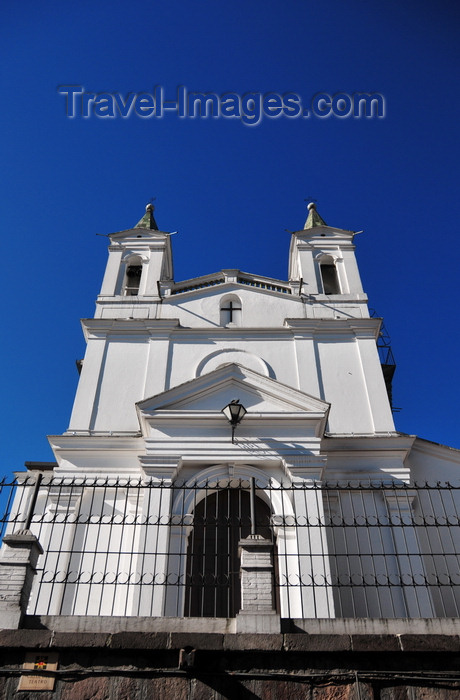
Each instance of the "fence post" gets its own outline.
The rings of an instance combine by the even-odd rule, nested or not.
[[[39,556],[44,552],[36,537],[28,530],[20,530],[15,533],[4,536],[0,557],[0,627],[4,629],[16,629],[20,627],[22,617],[26,613],[34,575],[36,571],[35,567]]]
[[[274,546],[271,541],[264,538],[259,535],[251,535],[247,538],[240,540],[239,544],[241,559],[241,610],[236,617],[237,632],[260,633],[280,632],[280,618],[275,609],[273,553]]]

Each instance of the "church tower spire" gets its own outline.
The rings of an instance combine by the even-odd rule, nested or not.
[[[367,298],[363,290],[355,254],[354,238],[355,232],[327,225],[316,209],[316,204],[312,202],[308,206],[308,216],[302,230],[292,232],[289,259],[289,279],[292,286],[300,291],[314,308],[314,316],[318,318],[335,317],[345,314],[350,317],[368,317]]]
[[[109,256],[100,295],[98,295],[95,318],[132,318],[134,306],[136,318],[148,318],[155,314],[155,305],[161,302],[162,295],[161,287],[170,285],[173,280],[173,267],[170,234],[159,230],[154,214],[154,207],[151,203],[146,206],[145,213],[134,227],[110,234]]]
[[[158,231],[158,226],[155,220],[153,212],[154,212],[154,208],[153,204],[149,203],[146,207],[146,212],[136,225],[135,228],[140,228]]]
[[[318,226],[327,226],[326,222],[322,218],[319,214],[316,209],[316,204],[312,201],[308,206],[309,213],[304,226],[304,230],[311,229]]]

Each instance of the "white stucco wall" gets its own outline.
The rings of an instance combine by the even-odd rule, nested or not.
[[[198,291],[164,298],[160,311],[162,318],[178,318],[182,327],[203,328],[220,327],[220,310],[221,302],[225,303],[226,296],[238,297],[242,305],[242,321],[240,325],[249,328],[283,327],[285,317],[305,317],[304,305],[300,297],[294,295],[275,293],[242,285],[226,284]]]
[[[328,431],[335,433],[367,433],[393,431],[394,427],[374,339],[357,339],[352,328],[342,327],[342,334],[338,335],[311,327],[301,331],[285,327],[277,329],[216,328],[210,331],[179,328],[174,325],[163,332],[155,333],[155,323],[151,322],[149,328],[123,336],[120,330],[113,338],[114,328],[106,329],[107,341],[95,333],[90,337],[69,430],[123,431],[139,429],[135,408],[135,402],[191,380],[232,361],[332,404]]]
[[[347,339],[340,341],[323,337],[318,342],[318,351],[320,362],[320,380],[323,390],[323,398],[331,404],[331,410],[329,416],[329,431],[333,433],[374,433],[374,425],[367,393],[366,385],[358,350],[357,343]]]
[[[71,431],[91,430],[102,431],[134,431],[139,429],[134,403],[144,398],[145,377],[148,354],[148,343],[145,338],[132,337],[118,340],[110,339],[106,341],[99,339],[91,339],[88,345],[69,427]]]

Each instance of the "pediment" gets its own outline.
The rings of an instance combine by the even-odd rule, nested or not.
[[[139,414],[145,418],[163,412],[193,413],[198,412],[220,412],[222,408],[236,397],[246,408],[249,413],[287,415],[297,414],[299,418],[308,416],[317,420],[325,420],[329,409],[328,403],[235,363],[229,363],[199,377],[152,397],[148,398],[137,403]]]

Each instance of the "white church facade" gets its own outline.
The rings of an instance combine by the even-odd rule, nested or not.
[[[108,261],[94,317],[82,321],[87,347],[68,430],[49,439],[58,465],[42,474],[38,488],[32,479],[16,498],[16,512],[30,515],[27,525],[42,547],[28,611],[46,615],[72,615],[233,618],[245,612],[290,619],[353,617],[388,618],[458,616],[460,603],[458,512],[460,491],[443,486],[459,480],[460,452],[397,431],[378,349],[381,319],[371,317],[355,257],[354,233],[327,225],[312,204],[304,228],[292,233],[286,281],[231,269],[175,283],[171,236],[159,230],[150,204],[136,227],[111,234]],[[236,399],[247,413],[233,430],[222,410]],[[439,482],[437,491],[418,488],[427,481]]]

